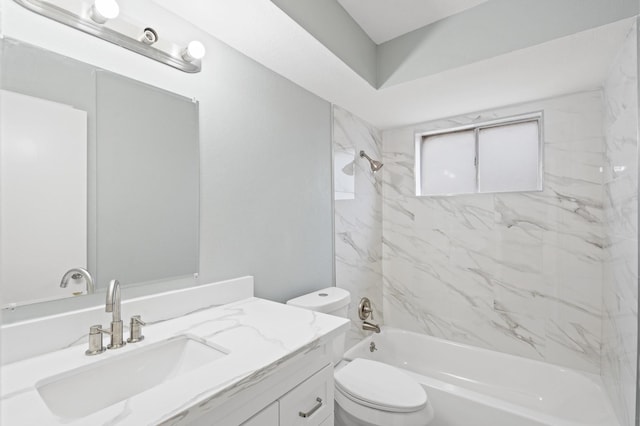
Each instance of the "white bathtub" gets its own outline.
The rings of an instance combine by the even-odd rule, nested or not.
[[[401,368],[424,386],[435,412],[435,417],[432,426],[619,426],[618,422],[598,376],[576,371],[529,359],[452,342],[416,333],[383,327],[382,332],[364,340],[346,352],[345,359],[366,358],[383,362]],[[375,343],[377,350],[370,352],[371,341]]]

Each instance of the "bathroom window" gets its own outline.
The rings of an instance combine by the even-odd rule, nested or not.
[[[416,134],[416,196],[435,196],[478,193],[542,191],[542,113],[540,112],[457,128],[425,133]]]

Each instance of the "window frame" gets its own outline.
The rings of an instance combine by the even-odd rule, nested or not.
[[[429,131],[418,131],[414,133],[415,143],[415,148],[414,152],[415,160],[414,168],[415,184],[415,195],[418,197],[448,197],[457,195],[484,194],[527,192],[540,192],[544,190],[544,111],[534,111],[534,112],[516,115],[465,125]],[[512,191],[502,191],[480,192],[479,170],[481,166],[479,159],[479,134],[481,130],[491,128],[511,125],[528,122],[536,122],[538,127],[538,171],[537,188],[524,191],[510,190]],[[475,192],[469,192],[451,193],[441,194],[434,194],[422,193],[422,177],[421,168],[422,148],[425,138],[432,136],[450,134],[473,130],[475,139],[475,159],[474,163],[475,171]]]

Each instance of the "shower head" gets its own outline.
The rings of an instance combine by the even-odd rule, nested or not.
[[[370,157],[362,150],[360,152],[360,156],[361,158],[365,158],[369,161],[372,173],[374,173],[381,169],[383,167],[383,163],[379,162],[381,161],[374,160]]]

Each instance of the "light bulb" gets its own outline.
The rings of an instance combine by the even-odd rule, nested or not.
[[[116,18],[119,14],[119,7],[118,3],[114,0],[96,0],[92,6],[90,11],[90,15],[91,19],[97,23],[102,24],[106,23],[108,20]]]
[[[192,40],[182,52],[182,56],[185,61],[192,62],[201,59],[205,56],[206,50],[203,44],[196,40]]]

